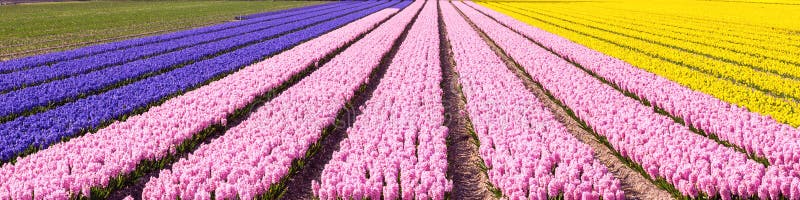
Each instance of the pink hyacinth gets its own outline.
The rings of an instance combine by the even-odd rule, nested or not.
[[[687,127],[676,123],[668,117],[654,112],[652,108],[643,105],[617,91],[559,57],[477,11],[467,4],[459,3],[458,7],[470,18],[511,57],[518,62],[531,77],[538,82],[556,98],[575,111],[579,118],[594,128],[598,134],[605,136],[615,149],[623,149],[627,156],[647,169],[657,169],[659,173],[648,175],[664,178],[682,193],[689,196],[695,196],[700,188],[695,180],[717,176],[727,177],[727,182],[716,186],[720,193],[728,185],[740,186],[729,191],[734,195],[748,197],[747,188],[756,187],[762,183],[760,179],[764,174],[765,168],[743,154],[721,145],[709,139],[691,132]],[[709,191],[700,191],[714,196],[713,189]],[[745,174],[748,178],[735,178]],[[639,132],[639,134],[628,134],[631,132]],[[609,119],[614,120],[607,124]]]
[[[227,131],[224,135],[201,146],[192,154],[174,164],[171,170],[166,170],[157,178],[151,179],[144,190],[146,194],[159,188],[178,188],[187,183],[197,184],[203,188],[215,188],[217,198],[245,196],[266,192],[269,186],[276,183],[286,176],[293,160],[304,158],[307,149],[310,145],[319,141],[323,129],[331,124],[339,111],[355,94],[356,90],[367,81],[367,77],[380,62],[383,55],[390,50],[394,40],[400,36],[402,29],[396,29],[407,25],[422,3],[413,3],[338,55],[311,74],[254,112],[243,122]],[[365,191],[352,184],[346,188],[346,193],[363,197]],[[192,176],[191,182],[172,181],[173,177]],[[211,171],[211,177],[191,174],[197,170]],[[265,168],[266,174],[255,174],[256,168]],[[259,184],[252,184],[243,181],[256,180]],[[257,188],[249,188],[249,185],[255,185]]]
[[[587,191],[590,198],[593,194],[610,193],[608,200],[625,198],[614,194],[622,194],[619,183],[605,167],[594,158],[591,148],[574,138],[567,130],[522,82],[500,59],[450,3],[442,2],[442,15],[447,31],[462,89],[466,99],[468,113],[481,143],[479,150],[481,157],[491,168],[488,172],[489,180],[511,199],[529,198],[540,199],[562,195],[569,199],[582,198],[582,193]],[[551,174],[551,168],[557,165],[555,174]]]
[[[54,145],[37,153],[20,159],[14,164],[4,164],[0,170],[0,199],[23,199],[33,191],[50,191],[54,194],[70,193],[75,194],[80,193],[87,195],[91,187],[108,184],[109,178],[133,171],[140,162],[146,159],[159,159],[174,151],[176,145],[190,138],[195,134],[213,124],[222,123],[224,119],[236,109],[241,108],[254,100],[243,96],[254,97],[273,89],[318,60],[313,59],[318,58],[333,52],[372,28],[377,24],[398,11],[392,8],[377,12],[270,58],[264,61],[247,67],[222,79],[172,99],[141,114],[112,124],[96,133],[87,135]],[[178,191],[158,189],[162,192],[145,192],[151,197],[173,199]],[[199,188],[214,188],[201,184]],[[150,189],[159,188],[154,185]]]
[[[471,2],[466,2],[469,6],[495,19],[500,23],[522,34],[562,56],[567,58],[607,80],[663,109],[671,115],[684,119],[686,125],[690,125],[703,131],[718,136],[721,140],[729,142],[753,154],[766,158],[772,167],[788,169],[795,168],[794,175],[785,174],[781,175],[768,174],[769,178],[779,180],[777,184],[789,184],[800,177],[800,143],[800,129],[779,122],[769,116],[765,116],[748,110],[744,108],[721,100],[712,96],[686,87],[680,84],[644,70],[618,59],[601,53],[557,35],[526,24],[511,17]],[[798,199],[800,196],[783,193],[789,199]],[[758,193],[750,190],[753,194]]]
[[[326,166],[322,173],[320,182],[313,181],[315,185],[319,185],[313,192],[322,199],[349,198],[360,199],[361,191],[350,193],[351,186],[355,186],[374,199],[381,199],[381,191],[384,199],[395,199],[402,188],[402,198],[433,199],[443,199],[445,193],[450,191],[450,184],[446,178],[447,160],[441,152],[446,152],[446,127],[441,126],[444,122],[442,99],[442,91],[439,85],[442,76],[439,60],[439,52],[437,48],[425,48],[429,46],[438,47],[437,6],[436,1],[429,1],[422,10],[399,49],[372,96],[361,108],[362,113],[347,131],[347,138],[340,143],[340,148]],[[322,191],[334,191],[335,197]],[[397,178],[401,179],[400,184],[396,185]],[[420,144],[413,144],[416,138]]]

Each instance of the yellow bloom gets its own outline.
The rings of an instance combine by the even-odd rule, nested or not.
[[[534,26],[561,36],[588,47],[623,60],[635,66],[677,82],[692,89],[706,93],[727,102],[746,107],[752,111],[771,116],[779,121],[797,127],[800,123],[800,53],[800,6],[792,5],[793,1],[777,0],[758,0],[750,3],[706,1],[642,1],[625,0],[621,1],[564,3],[542,1],[534,2],[481,2],[481,4]]]

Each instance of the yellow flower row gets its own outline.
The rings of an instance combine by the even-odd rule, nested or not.
[[[721,53],[715,48],[657,37],[619,28],[605,26],[576,19],[564,19],[560,16],[546,15],[539,12],[505,5],[504,9],[525,14],[540,22],[590,36],[611,41],[625,47],[645,51],[658,57],[662,57],[665,61],[681,63],[688,65],[695,69],[709,73],[721,78],[744,83],[753,87],[772,93],[777,96],[800,99],[800,67],[789,67],[785,64],[760,60],[765,64],[757,66],[759,61],[747,63],[737,55]],[[778,74],[786,74],[788,77],[782,77]],[[716,58],[702,55],[701,54],[716,56]],[[726,59],[732,62],[727,62],[721,59]],[[741,62],[746,64],[738,64]]]
[[[746,33],[749,29],[756,33],[772,33],[776,31],[756,30],[759,28],[749,27],[741,27],[726,31],[730,27],[718,27],[704,28],[710,24],[718,24],[705,22],[700,25],[680,18],[674,19],[668,17],[651,15],[637,16],[628,15],[599,7],[567,7],[553,6],[534,9],[535,11],[558,16],[563,18],[585,20],[593,24],[632,30],[662,37],[670,38],[676,41],[695,43],[733,52],[739,54],[747,54],[751,57],[743,59],[759,60],[764,59],[773,60],[786,60],[796,64],[800,63],[800,43],[789,45],[793,40],[779,37],[787,34],[779,33],[761,35]]]
[[[688,0],[662,0],[646,1],[622,0],[618,1],[591,2],[566,4],[527,4],[536,6],[549,7],[555,5],[576,8],[582,7],[587,9],[600,8],[612,9],[619,14],[634,16],[649,16],[661,18],[681,19],[681,21],[694,22],[698,21],[703,22],[703,26],[717,26],[717,27],[738,29],[742,27],[752,27],[757,30],[762,34],[777,33],[784,30],[797,30],[798,25],[800,25],[800,15],[796,14],[798,10],[797,6],[776,4],[760,4]],[[800,37],[796,35],[784,35],[780,37]],[[705,24],[705,22],[717,22],[712,24]],[[800,2],[794,1],[799,5]],[[611,11],[605,11],[607,14]]]
[[[800,125],[800,105],[798,101],[800,97],[800,80],[782,77],[775,73],[760,71],[736,63],[726,62],[674,48],[678,43],[654,36],[598,23],[591,23],[586,19],[569,18],[566,22],[566,16],[532,12],[533,9],[519,9],[534,5],[539,9],[545,7],[538,4],[520,3],[481,3],[488,7],[532,25],[562,36],[576,42],[626,61],[636,66],[674,81],[693,89],[712,95],[725,101],[746,107],[752,111],[771,116],[777,120],[795,126]],[[681,43],[679,47],[708,54],[721,50],[712,51],[713,47]],[[780,67],[793,69],[782,69],[787,72],[797,72],[800,67],[784,64]],[[726,54],[726,58],[731,60],[740,58]],[[653,44],[654,41],[675,46]],[[598,28],[617,32],[612,33]],[[641,38],[637,39],[629,36]]]
[[[649,27],[678,28],[686,32],[687,29],[697,32],[701,35],[731,40],[735,42],[751,46],[749,48],[767,46],[770,51],[763,51],[763,53],[781,52],[787,55],[782,57],[778,54],[769,57],[790,60],[797,60],[800,53],[800,34],[800,14],[792,14],[800,12],[799,6],[745,4],[739,3],[702,2],[694,1],[618,1],[613,2],[565,3],[513,3],[509,5],[525,7],[539,11],[544,10],[554,12],[589,15],[592,19],[604,21],[608,19],[626,19],[626,22],[612,22],[616,25],[624,24],[629,26],[635,23],[634,27],[651,24]],[[683,38],[703,42],[694,36]],[[755,21],[758,23],[751,24],[743,23],[740,21]],[[762,24],[778,24],[775,26],[767,26]],[[712,16],[708,13],[717,13]]]
[[[673,14],[655,13],[655,11],[639,11],[632,7],[624,7],[637,4],[639,10],[654,6],[659,7],[665,6],[674,7],[671,9],[680,10],[695,11],[698,9],[687,9],[695,6],[692,4],[682,4],[678,1],[673,4],[664,5],[655,3],[648,6],[638,5],[643,2],[625,2],[625,4],[617,5],[610,7],[605,6],[577,7],[569,7],[570,10],[575,9],[586,9],[583,11],[588,11],[607,15],[632,17],[650,23],[666,23],[696,30],[712,32],[716,34],[725,35],[750,39],[761,42],[773,42],[777,44],[785,44],[786,41],[795,41],[800,38],[800,35],[792,34],[786,34],[793,32],[784,28],[768,27],[761,24],[748,24],[740,23],[738,18],[725,18],[719,19],[711,18],[709,14],[702,15],[705,17],[694,17],[689,14]],[[778,17],[776,18],[769,18],[771,22],[780,19],[788,19],[792,17]],[[674,6],[685,7],[681,9]],[[546,8],[557,8],[555,6]],[[794,24],[795,28],[799,24]],[[743,15],[749,15],[744,12]]]
[[[787,65],[797,66],[800,62],[800,58],[794,56],[764,57],[763,48],[755,48],[741,49],[747,52],[740,52],[715,46],[699,41],[690,40],[685,35],[660,33],[653,32],[647,33],[641,31],[635,26],[631,26],[626,24],[612,25],[601,23],[597,20],[559,15],[549,14],[535,10],[519,9],[512,7],[505,7],[507,8],[532,15],[538,18],[544,18],[545,21],[560,23],[566,25],[572,24],[571,28],[575,27],[580,28],[586,27],[588,31],[594,32],[609,33],[627,38],[630,40],[652,43],[656,46],[686,53],[698,55],[704,54],[714,59],[719,60],[724,63],[737,64],[743,67],[747,67],[776,74],[786,75],[795,79],[800,78],[800,68],[788,68]]]

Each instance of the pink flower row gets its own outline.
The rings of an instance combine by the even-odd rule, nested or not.
[[[575,114],[595,130],[599,135],[604,136],[621,155],[641,165],[647,174],[654,178],[663,178],[677,188],[682,194],[695,197],[702,193],[714,195],[719,194],[724,198],[728,198],[732,195],[747,197],[755,195],[765,171],[763,166],[749,159],[743,154],[721,145],[709,139],[693,133],[685,126],[675,123],[671,118],[655,113],[652,108],[643,105],[619,92],[564,60],[464,4],[459,4],[461,9],[504,50],[523,67],[528,74],[567,106],[573,110]]]
[[[180,160],[173,165],[171,170],[162,170],[158,177],[150,180],[146,185],[143,192],[143,198],[148,199],[208,199],[211,191],[219,199],[235,198],[250,199],[265,192],[272,185],[278,183],[288,172],[294,159],[303,159],[309,146],[320,140],[322,130],[333,123],[339,110],[352,98],[358,88],[367,82],[370,74],[403,31],[399,28],[407,25],[420,7],[422,3],[414,3],[400,12],[301,81],[255,111],[244,121],[227,131],[224,135],[201,146],[186,158]]]
[[[445,193],[451,190],[452,184],[446,177],[447,165],[446,148],[447,127],[443,126],[444,122],[444,110],[440,85],[442,78],[439,56],[437,1],[428,1],[414,23],[372,96],[366,103],[361,114],[347,131],[347,138],[340,143],[340,150],[334,153],[331,160],[325,167],[321,176],[321,181],[312,183],[315,194],[322,199],[363,199],[367,197],[374,199],[445,199]]]
[[[67,198],[69,194],[81,193],[86,196],[92,186],[106,186],[110,178],[131,172],[144,160],[155,160],[175,151],[175,147],[195,134],[213,124],[225,123],[226,116],[252,102],[255,97],[273,89],[310,65],[372,28],[381,21],[396,13],[398,9],[385,9],[298,46],[264,61],[245,68],[220,80],[170,100],[140,115],[134,116],[125,121],[117,122],[93,134],[89,134],[51,147],[21,159],[15,164],[5,164],[0,170],[0,199],[29,199],[31,194],[44,195],[44,199],[60,199]]]
[[[791,198],[800,198],[800,189],[793,191],[784,185],[794,185],[794,188],[800,188],[800,130],[779,122],[770,117],[751,112],[745,108],[736,106],[704,93],[696,91],[664,78],[631,65],[623,61],[575,43],[567,39],[525,24],[508,16],[470,2],[472,7],[491,16],[503,24],[517,31],[559,54],[580,65],[627,91],[631,92],[659,107],[674,116],[682,118],[687,124],[709,133],[716,135],[722,140],[730,142],[750,153],[767,158],[770,164],[765,179],[770,179],[775,181],[762,187],[760,195],[769,194],[774,199],[779,191]]]
[[[459,14],[450,3],[443,3],[442,12],[449,40],[453,49],[456,66],[467,102],[467,109],[481,144],[480,153],[489,170],[489,179],[507,196],[513,199],[524,197],[535,199],[545,199],[563,194],[565,199],[624,199],[624,195],[620,188],[620,182],[608,171],[606,167],[594,159],[592,148],[577,140],[523,84],[520,80],[489,47],[469,24]]]

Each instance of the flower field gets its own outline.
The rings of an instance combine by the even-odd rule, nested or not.
[[[800,15],[775,16],[785,12],[797,12],[798,8],[779,4],[746,4],[715,8],[713,3],[697,3],[693,1],[663,2],[656,5],[669,7],[648,9],[646,4],[632,1],[592,6],[492,2],[483,4],[522,21],[620,59],[628,63],[697,91],[705,93],[727,102],[745,107],[751,111],[770,116],[781,122],[796,126],[800,126],[800,116],[798,100],[800,75],[798,57],[800,36],[796,31]],[[733,12],[743,12],[731,19],[721,19]],[[697,9],[678,9],[693,6]],[[578,9],[570,14],[564,11]]]
[[[608,1],[591,2],[543,1],[339,1],[283,10],[236,16],[233,21],[198,28],[12,59],[0,63],[0,199],[678,199],[800,199],[800,59],[800,16],[795,2],[782,0],[742,1],[681,1],[670,2]]]

